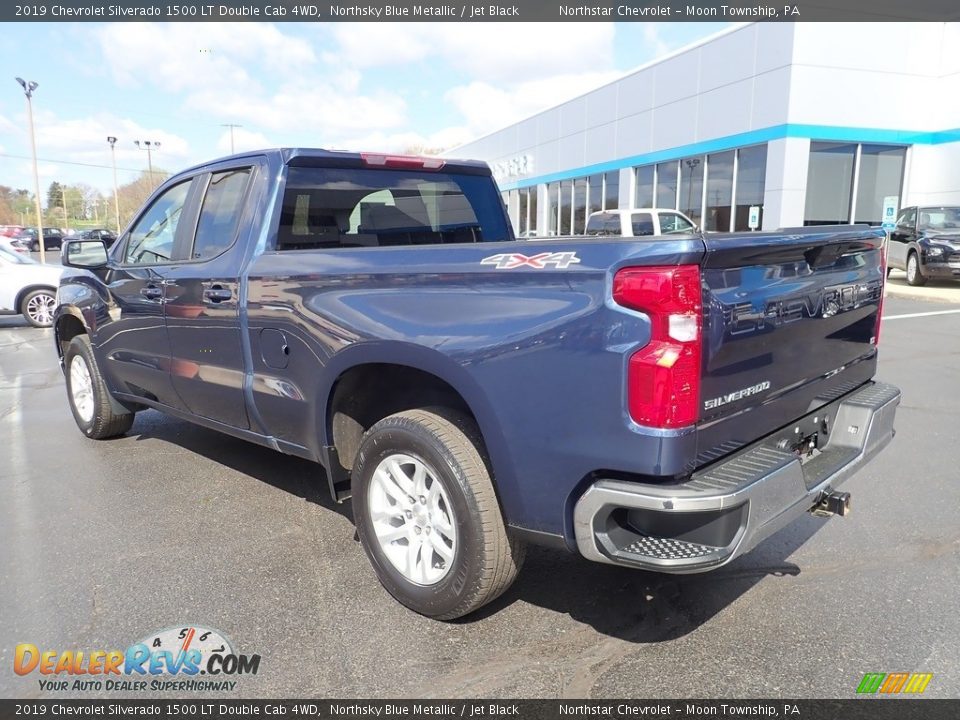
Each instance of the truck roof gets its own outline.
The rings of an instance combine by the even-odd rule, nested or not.
[[[383,158],[412,162],[419,160],[441,162],[443,169],[476,174],[490,174],[489,166],[483,161],[473,160],[429,157],[380,152],[364,152],[315,148],[296,148],[280,147],[249,151],[215,158],[179,171],[176,175],[188,172],[193,172],[231,160],[267,156],[289,165],[304,165],[321,164],[325,161],[334,163],[343,162],[350,164],[363,163],[376,167],[384,167],[383,163],[370,162],[370,158]]]

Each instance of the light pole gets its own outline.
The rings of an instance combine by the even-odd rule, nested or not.
[[[228,127],[230,131],[230,139],[231,155],[235,153],[234,146],[234,128],[239,128],[243,125],[235,124],[229,124],[221,124],[222,127]]]
[[[30,138],[32,153],[32,158],[35,192],[35,208],[37,216],[37,229],[41,263],[45,263],[45,245],[43,235],[43,227],[42,212],[40,204],[40,190],[32,108],[32,94],[38,86],[38,82],[26,81],[17,76],[17,81],[22,87],[25,94],[27,106]]]
[[[136,140],[134,141],[138,148],[146,149],[148,156],[148,166],[151,183],[153,183],[152,157],[151,150],[160,147],[160,142],[156,141],[145,140],[145,141]],[[142,142],[143,147],[140,146]]]
[[[70,225],[69,224],[67,205],[66,198],[66,185],[61,185],[61,201],[64,212],[64,223],[69,234]]]
[[[119,206],[118,193],[117,174],[115,152],[115,145],[117,138],[113,136],[108,136],[107,141],[110,145],[112,161],[114,198],[115,211],[116,229],[118,236],[120,233],[120,225]]]

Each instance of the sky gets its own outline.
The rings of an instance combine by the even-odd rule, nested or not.
[[[115,136],[119,184],[131,181],[147,167],[147,152],[133,144],[136,139],[161,143],[152,154],[153,166],[172,172],[230,153],[230,124],[240,125],[233,132],[236,151],[279,146],[398,152],[410,147],[451,148],[503,127],[612,80],[637,67],[725,28],[726,23],[244,23],[74,23],[4,24],[0,66],[9,77],[0,81],[0,185],[33,189],[25,98],[14,77],[39,82],[33,101],[42,195],[51,182],[84,183],[111,194],[113,183],[108,136]]]

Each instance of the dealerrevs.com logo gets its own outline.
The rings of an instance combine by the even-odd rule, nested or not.
[[[159,691],[231,691],[237,686],[236,675],[257,675],[261,658],[259,654],[246,655],[236,653],[230,641],[220,632],[198,626],[187,625],[158,631],[131,645],[125,650],[72,650],[42,649],[31,643],[17,644],[14,655],[14,672],[21,676],[38,675],[39,689],[47,691],[118,691],[124,692]]]

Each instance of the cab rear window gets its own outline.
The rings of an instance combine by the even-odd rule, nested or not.
[[[492,242],[511,239],[499,196],[490,177],[404,170],[290,167],[288,173],[277,237],[276,250],[323,249]]]

